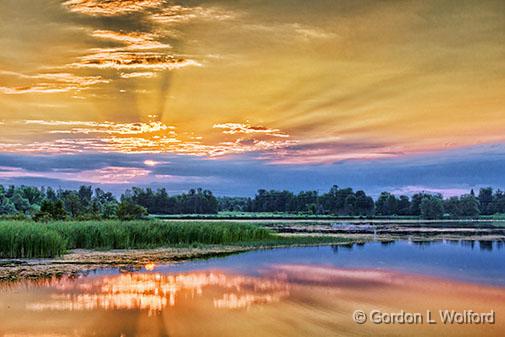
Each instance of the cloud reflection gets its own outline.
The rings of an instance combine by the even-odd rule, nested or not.
[[[253,305],[277,302],[289,295],[289,288],[285,278],[281,275],[269,279],[256,277],[231,275],[220,272],[198,272],[192,273],[169,275],[154,273],[140,273],[126,274],[90,279],[86,278],[80,279],[75,282],[67,279],[52,287],[57,291],[46,301],[27,303],[26,308],[31,311],[75,311],[108,310],[134,310],[147,311],[149,315],[156,314],[168,307],[176,306],[178,298],[191,299],[202,296],[205,290],[208,290],[214,307],[218,309],[233,309],[248,308]]]

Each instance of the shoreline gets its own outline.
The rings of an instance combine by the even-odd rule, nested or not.
[[[103,251],[76,249],[58,258],[32,259],[0,259],[0,281],[18,281],[26,279],[34,279],[51,278],[65,276],[77,276],[101,269],[116,268],[120,271],[137,271],[149,264],[172,264],[201,259],[220,257],[256,250],[264,250],[268,249],[323,246],[348,245],[366,241],[361,239],[351,239],[344,241],[337,241],[325,243],[301,244],[286,244],[238,246],[219,245],[196,248],[180,248],[176,247],[168,248],[142,249],[114,250]]]
[[[375,236],[367,233],[353,233],[341,234],[329,233],[324,236],[342,239],[341,241],[307,244],[276,244],[232,246],[228,245],[214,245],[195,248],[185,247],[174,247],[166,248],[144,249],[111,250],[105,251],[77,249],[69,252],[58,258],[34,259],[0,259],[0,282],[56,278],[64,276],[76,277],[101,269],[117,268],[121,272],[128,272],[137,271],[150,264],[172,264],[194,260],[228,256],[249,251],[282,248],[347,245],[360,244],[371,242],[389,243],[398,240],[408,240],[414,242],[430,242],[442,240],[455,241],[467,240],[476,241],[505,240],[505,236],[459,235],[443,235],[415,236],[383,234]],[[278,233],[283,237],[303,237],[320,236],[320,233]]]

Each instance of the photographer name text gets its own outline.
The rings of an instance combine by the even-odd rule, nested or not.
[[[368,312],[361,310],[354,311],[353,316],[353,320],[358,324],[363,324],[368,322],[374,324],[396,324],[405,325],[428,324],[444,324],[446,325],[457,324],[461,325],[466,324],[495,324],[496,318],[496,314],[494,310],[487,312],[476,312],[472,310],[457,311],[455,310],[444,309],[436,311],[428,310],[425,312],[411,312],[402,310],[397,312],[387,312],[379,310],[372,310]]]

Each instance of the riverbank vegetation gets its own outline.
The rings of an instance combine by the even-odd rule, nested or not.
[[[4,187],[0,184],[0,217],[15,219],[31,219],[41,222],[56,220],[90,220],[109,219],[132,220],[145,218],[148,214],[171,216],[186,215],[208,216],[226,218],[226,214],[242,214],[242,218],[254,218],[256,214],[272,214],[272,217],[364,217],[368,218],[399,217],[407,217],[415,219],[462,219],[483,217],[499,217],[505,213],[505,193],[499,190],[495,191],[491,188],[481,188],[477,196],[473,191],[465,195],[446,198],[439,194],[420,192],[411,196],[382,192],[375,200],[363,191],[355,191],[351,188],[332,187],[328,192],[320,194],[316,191],[303,191],[296,194],[288,191],[259,190],[253,198],[235,197],[215,197],[211,191],[200,189],[192,189],[185,193],[170,196],[165,188],[157,189],[134,187],[126,191],[118,198],[114,195],[99,188],[93,190],[91,186],[82,186],[77,190],[69,190],[23,186],[14,186]]]
[[[213,245],[256,244],[272,242],[276,240],[276,236],[266,229],[257,225],[240,223],[171,222],[163,221],[119,221],[109,220],[107,221],[63,221],[43,223],[37,223],[26,221],[0,221],[0,258],[29,258],[58,256],[71,249],[130,249],[166,247],[170,246],[206,244]]]

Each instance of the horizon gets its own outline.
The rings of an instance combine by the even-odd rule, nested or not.
[[[377,196],[382,190],[409,195],[425,190],[451,197],[484,187],[505,188],[505,128],[503,58],[505,51],[505,4],[501,1],[407,1],[400,4],[376,1],[356,2],[350,0],[305,2],[296,0],[271,3],[209,0],[192,1],[183,5],[166,0],[129,1],[109,0],[19,1],[9,0],[0,2],[0,40],[3,46],[0,56],[0,184],[28,185],[70,188],[89,184],[118,194],[130,186],[163,187],[176,194],[194,187],[206,188],[221,196],[253,196],[258,189],[326,191],[331,185],[348,186]]]

